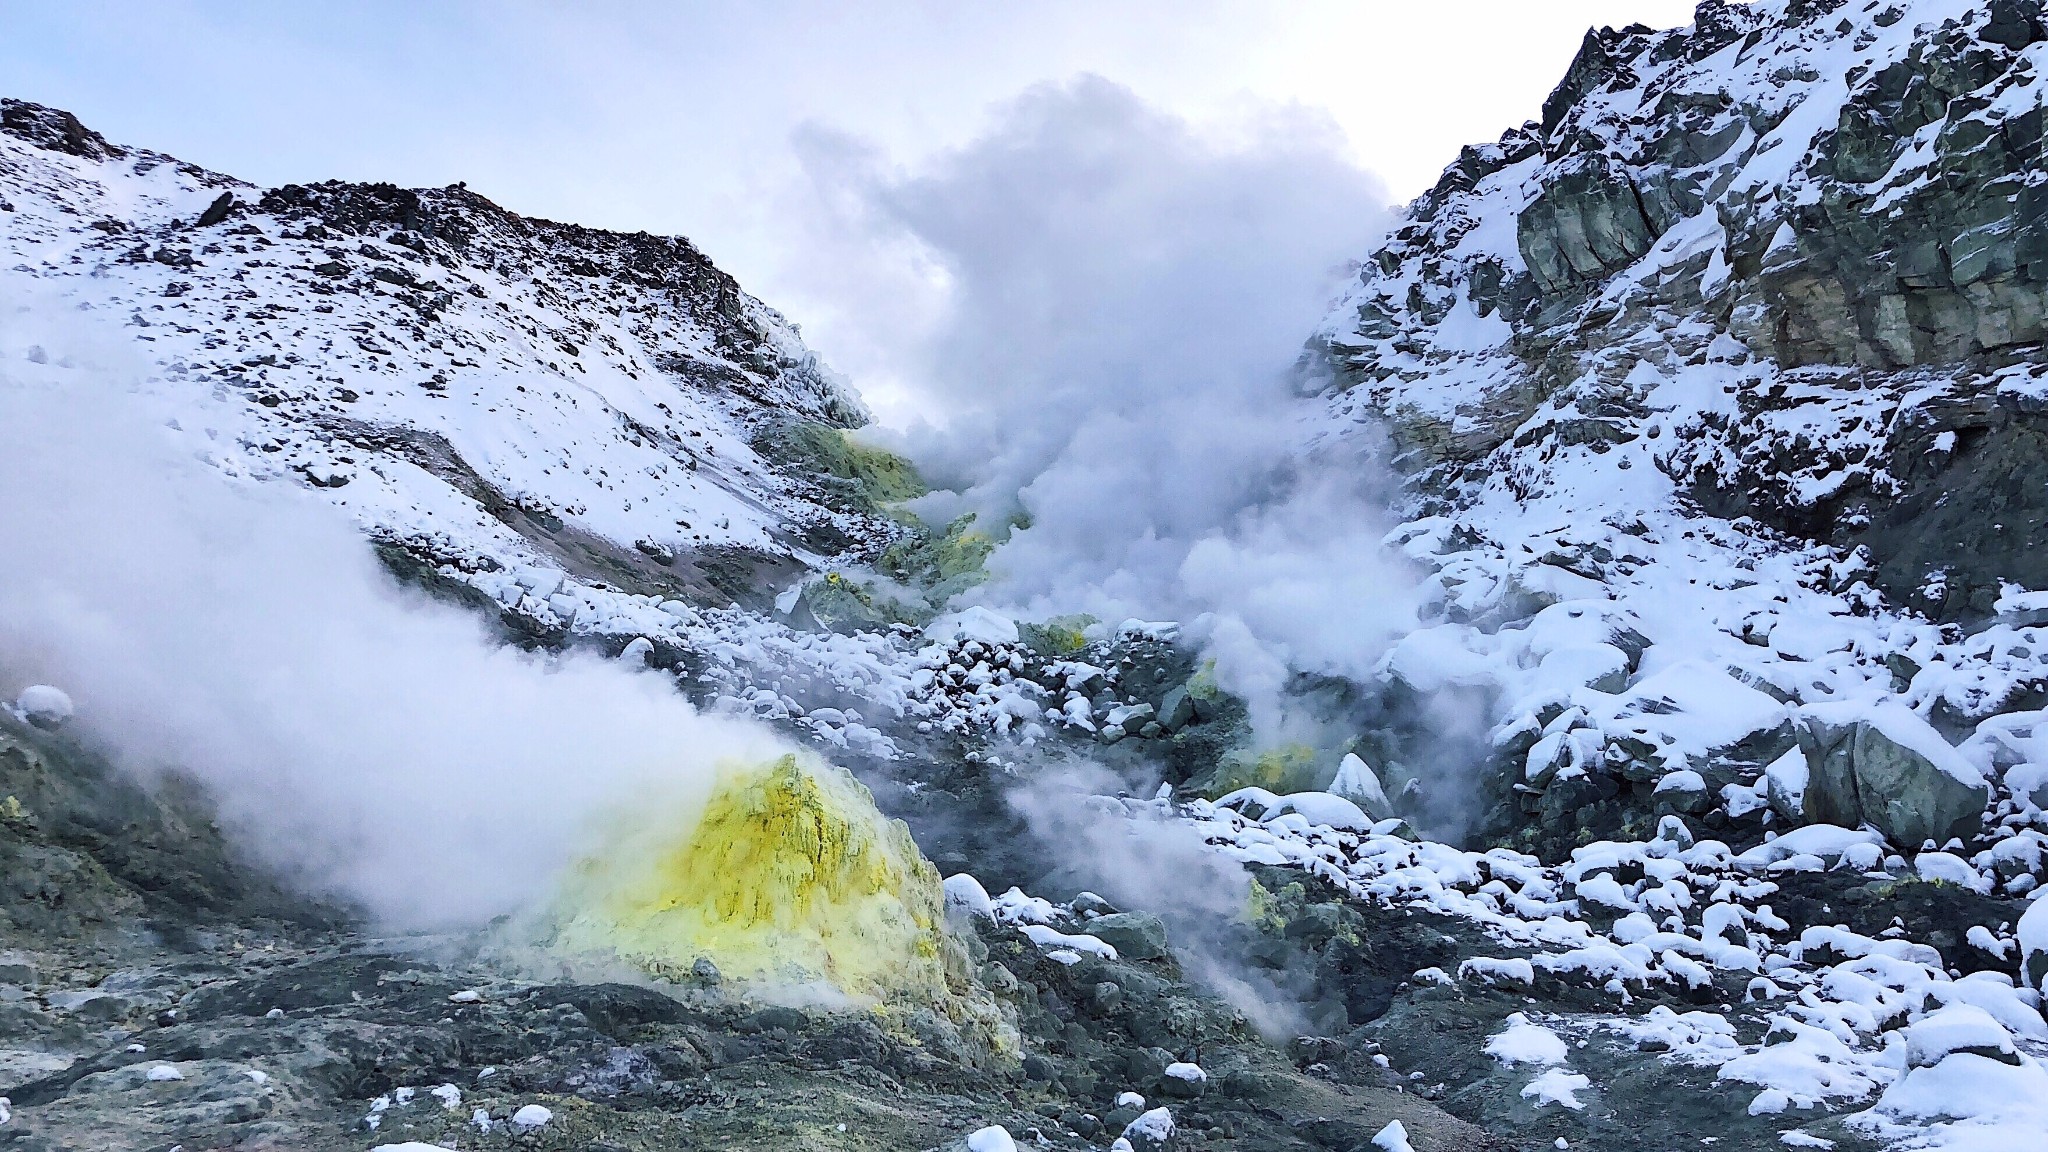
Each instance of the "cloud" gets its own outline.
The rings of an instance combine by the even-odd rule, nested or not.
[[[1322,114],[1291,106],[1251,105],[1231,124],[1197,125],[1153,107],[1109,80],[1085,78],[1032,89],[999,110],[986,134],[915,172],[894,171],[872,148],[818,131],[801,141],[821,216],[840,240],[819,259],[867,289],[843,306],[872,316],[871,330],[900,333],[885,357],[934,420],[902,429],[895,443],[912,454],[940,490],[916,507],[934,523],[973,511],[985,526],[1017,525],[988,562],[995,580],[972,595],[1032,616],[1071,611],[1191,621],[1230,685],[1251,695],[1263,728],[1279,723],[1277,693],[1290,669],[1362,676],[1413,613],[1410,575],[1380,549],[1388,482],[1370,429],[1329,437],[1302,389],[1301,343],[1352,266],[1389,222],[1388,197],[1377,181],[1345,158],[1343,137]]]
[[[479,618],[403,590],[382,571],[359,531],[335,509],[289,484],[248,482],[221,473],[203,428],[171,429],[120,342],[67,315],[9,309],[12,330],[41,341],[35,358],[10,340],[0,356],[0,693],[37,681],[59,685],[77,700],[82,735],[140,774],[178,769],[207,784],[239,839],[304,882],[358,899],[390,923],[409,928],[474,923],[544,896],[611,806],[671,804],[687,815],[722,759],[759,760],[782,750],[770,733],[749,724],[697,714],[663,677],[589,655],[535,656],[496,644]]]

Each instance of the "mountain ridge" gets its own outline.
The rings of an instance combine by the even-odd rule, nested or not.
[[[866,423],[866,411],[779,314],[746,293],[684,238],[614,233],[517,216],[460,185],[423,190],[333,181],[265,190],[150,151],[110,144],[68,113],[10,99],[0,109],[0,134],[13,200],[5,216],[8,253],[41,293],[128,317],[160,373],[149,385],[174,406],[195,404],[243,453],[234,466],[259,474],[288,473],[350,508],[367,529],[432,566],[549,562],[589,576],[719,603],[754,590],[759,573],[801,570],[808,544],[885,543],[900,532],[891,520],[818,486],[813,472],[755,450],[774,425],[796,420],[841,429]],[[489,410],[470,419],[448,410],[456,405]]]

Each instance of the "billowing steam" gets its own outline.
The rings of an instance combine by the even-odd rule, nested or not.
[[[916,174],[891,173],[855,142],[813,133],[806,148],[822,209],[842,237],[824,263],[846,308],[906,334],[891,355],[909,389],[945,426],[915,425],[900,440],[942,490],[915,506],[935,524],[972,511],[985,531],[1015,525],[988,564],[996,579],[973,595],[1032,617],[1082,611],[1112,622],[1131,616],[1187,620],[1217,660],[1222,683],[1251,700],[1259,727],[1276,737],[1289,669],[1362,676],[1413,614],[1412,581],[1383,553],[1385,471],[1369,434],[1312,444],[1297,362],[1302,342],[1349,267],[1389,221],[1384,190],[1343,156],[1335,128],[1300,108],[1259,108],[1228,129],[1201,128],[1147,106],[1129,91],[1099,78],[1034,90],[1007,107],[987,134]]]
[[[0,692],[45,680],[72,693],[87,737],[141,773],[177,769],[208,783],[243,841],[308,882],[359,899],[390,922],[412,927],[479,921],[540,897],[581,850],[589,819],[631,797],[689,812],[709,788],[719,761],[771,759],[787,751],[765,729],[697,713],[663,677],[586,655],[539,658],[493,643],[477,617],[403,591],[379,567],[361,534],[333,508],[287,483],[230,482],[204,459],[213,445],[204,427],[175,428],[120,360],[125,344],[66,315],[9,309],[9,327],[41,342],[33,357],[11,341],[0,367]]]

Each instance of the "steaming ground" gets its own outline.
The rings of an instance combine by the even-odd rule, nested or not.
[[[897,437],[940,491],[911,505],[933,524],[967,514],[1002,542],[987,563],[994,580],[968,597],[1036,620],[1064,613],[1186,621],[1217,662],[1224,685],[1253,701],[1256,724],[1272,740],[1306,734],[1283,730],[1284,687],[1292,671],[1363,677],[1394,637],[1413,625],[1415,577],[1381,547],[1391,481],[1371,433],[1318,441],[1301,390],[1300,337],[1391,218],[1381,184],[1345,159],[1336,129],[1303,108],[1251,106],[1237,123],[1196,125],[1149,106],[1118,84],[1087,77],[1031,91],[1001,110],[986,134],[915,173],[893,172],[855,142],[814,134],[808,151],[820,209],[841,239],[832,267],[848,285],[864,274],[875,291],[841,296],[901,337],[886,353],[905,387],[942,426],[919,423]]]
[[[77,701],[86,736],[138,773],[183,772],[207,784],[243,841],[302,881],[352,899],[401,928],[478,923],[542,896],[613,805],[671,805],[684,817],[703,796],[721,760],[761,761],[788,749],[759,725],[697,713],[663,676],[583,653],[531,656],[493,640],[477,616],[400,589],[381,568],[359,531],[334,509],[293,486],[242,481],[204,428],[172,427],[137,382],[123,346],[84,322],[45,311],[11,310],[8,323],[41,326],[44,362],[0,362],[0,576],[0,678],[10,690],[35,681],[63,685]]]

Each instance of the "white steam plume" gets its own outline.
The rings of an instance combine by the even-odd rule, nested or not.
[[[1328,122],[1298,108],[1257,108],[1229,128],[1200,128],[1148,106],[1123,87],[1089,77],[1029,92],[1003,110],[989,133],[915,174],[890,173],[859,144],[816,131],[802,142],[818,191],[815,207],[842,235],[821,260],[844,307],[908,332],[895,360],[946,427],[912,427],[900,440],[943,490],[916,507],[934,523],[973,510],[988,529],[1023,522],[989,560],[995,581],[972,595],[1035,617],[1080,610],[1114,622],[1130,615],[1194,622],[1227,685],[1252,699],[1255,723],[1272,734],[1288,669],[1362,676],[1413,615],[1412,578],[1383,552],[1385,471],[1369,429],[1317,439],[1319,405],[1300,396],[1297,356],[1355,253],[1366,251],[1390,219],[1381,185],[1342,156],[1342,138]],[[863,281],[876,290],[849,297],[847,285]]]
[[[135,771],[182,770],[210,786],[233,833],[306,883],[340,891],[399,927],[473,924],[543,896],[609,805],[668,803],[689,814],[722,758],[765,758],[779,749],[765,729],[696,713],[663,678],[584,654],[542,659],[494,643],[477,617],[399,588],[381,569],[358,531],[330,506],[287,484],[235,481],[196,457],[208,446],[201,429],[171,430],[158,400],[134,386],[141,372],[108,366],[123,355],[117,336],[98,339],[72,317],[9,308],[8,327],[45,345],[33,364],[13,339],[0,359],[0,692],[45,680],[76,698],[83,735]]]
[[[1081,761],[1052,765],[1009,791],[1007,799],[1060,864],[1046,880],[1060,889],[1090,889],[1122,908],[1141,909],[1159,916],[1168,928],[1175,955],[1188,974],[1244,1014],[1265,1037],[1282,1041],[1312,1030],[1296,988],[1287,987],[1288,974],[1255,967],[1244,961],[1243,941],[1257,930],[1249,923],[1251,878],[1242,866],[1217,852],[1194,826],[1184,820],[1127,815],[1121,808],[1106,807],[1100,797],[1116,792],[1121,782],[1105,770]]]

